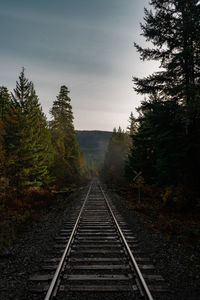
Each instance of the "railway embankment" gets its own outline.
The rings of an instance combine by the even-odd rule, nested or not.
[[[155,224],[159,216],[155,213],[151,216],[143,211],[137,211],[132,207],[130,210],[130,202],[126,195],[122,196],[114,192],[113,189],[108,190],[108,194],[113,203],[127,222],[131,228],[135,230],[137,239],[146,254],[148,253],[156,268],[166,281],[171,292],[171,299],[186,300],[195,300],[200,298],[200,261],[198,244],[193,242],[192,244],[182,242],[178,244],[177,239],[169,239],[167,233],[159,228],[155,228]]]
[[[28,278],[33,272],[37,272],[40,268],[41,262],[45,259],[47,251],[51,248],[54,242],[54,238],[57,233],[63,226],[63,224],[73,209],[80,205],[80,200],[84,189],[80,188],[69,196],[67,196],[62,193],[54,198],[58,205],[50,210],[44,209],[32,223],[28,223],[20,228],[20,230],[12,241],[10,247],[5,248],[0,255],[0,300],[29,299],[28,290]]]
[[[41,271],[41,265],[44,261],[46,257],[46,253],[52,248],[55,242],[55,235],[62,229],[64,224],[74,209],[80,208],[83,189],[66,199],[66,207],[59,210],[55,210],[44,213],[36,223],[29,225],[21,231],[20,235],[14,244],[9,248],[5,254],[0,257],[0,267],[1,271],[0,282],[0,300],[21,299],[32,299],[29,290],[29,279],[32,274]],[[126,221],[129,226],[134,232],[140,247],[153,263],[155,267],[163,277],[168,286],[170,293],[167,299],[194,300],[198,299],[200,294],[199,277],[200,270],[199,261],[197,260],[198,254],[193,248],[193,252],[187,248],[178,248],[172,242],[167,240],[166,236],[160,232],[151,230],[151,221],[143,218],[142,214],[133,210],[129,210],[124,199],[112,192],[107,191],[107,194],[114,205]],[[112,293],[109,298],[112,299]]]

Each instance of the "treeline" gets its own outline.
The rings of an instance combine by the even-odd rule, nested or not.
[[[77,131],[76,132],[77,142],[78,142],[82,151],[84,160],[86,162],[90,161],[89,162],[89,164],[92,160],[95,162],[101,163],[104,159],[104,157],[108,144],[109,139],[112,133],[107,131],[105,131],[91,130],[92,131],[85,130]]]
[[[93,177],[98,176],[102,167],[104,159],[105,152],[106,152],[109,140],[109,139],[112,134],[111,132],[94,130],[90,131],[85,131],[81,130],[83,131],[76,131],[76,136],[78,144],[79,143],[83,156],[84,163],[85,169],[85,177],[89,179]]]
[[[119,127],[118,129],[114,128],[111,136],[109,142],[105,156],[104,161],[104,163],[101,172],[100,172],[103,179],[106,182],[114,184],[123,184],[126,182],[125,175],[125,164],[127,160],[128,155],[131,144],[130,131],[126,132]]]
[[[20,197],[28,191],[52,187],[58,189],[65,187],[71,183],[78,183],[81,178],[83,168],[83,164],[80,150],[76,140],[75,132],[73,124],[73,115],[69,90],[65,85],[61,86],[59,93],[50,111],[52,119],[49,123],[43,112],[37,95],[33,83],[26,78],[23,69],[20,75],[13,93],[10,93],[6,87],[0,87],[0,197],[3,204],[11,197]]]
[[[197,207],[200,203],[199,180],[200,158],[200,4],[198,0],[151,0],[152,10],[145,10],[144,24],[141,24],[142,34],[148,41],[152,42],[153,48],[143,48],[136,44],[135,46],[142,60],[151,60],[160,61],[160,70],[144,78],[133,78],[135,91],[148,96],[137,110],[139,115],[135,123],[135,132],[131,133],[132,144],[126,164],[125,173],[125,179],[131,183],[136,171],[142,171],[145,182],[152,186],[162,188],[162,199],[168,205],[180,207]]]

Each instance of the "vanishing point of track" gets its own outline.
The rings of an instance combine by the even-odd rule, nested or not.
[[[65,299],[65,295],[70,292],[86,292],[90,293],[109,292],[116,292],[129,293],[132,299],[145,299],[152,300],[153,297],[140,269],[140,264],[143,259],[137,254],[137,242],[131,232],[126,228],[126,224],[119,215],[112,207],[98,180],[93,180],[89,187],[81,208],[79,212],[73,215],[72,219],[65,224],[66,227],[62,230],[60,235],[57,239],[57,249],[62,255],[61,259],[55,258],[48,261],[52,265],[46,266],[46,270],[51,270],[51,276],[43,275],[36,277],[32,277],[33,281],[51,281],[46,292],[45,300],[55,299]],[[151,280],[162,280],[161,276],[157,275],[145,275]],[[52,273],[54,269],[54,276]]]

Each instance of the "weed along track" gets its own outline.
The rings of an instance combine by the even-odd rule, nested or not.
[[[84,199],[80,211],[74,211],[70,220],[66,221],[65,226],[60,232],[59,236],[55,237],[55,245],[52,251],[52,257],[45,260],[40,274],[36,274],[30,277],[30,290],[35,299],[105,299],[137,299],[156,299],[166,294],[165,284],[162,277],[156,274],[153,266],[146,257],[142,256],[142,249],[140,249],[132,232],[119,214],[112,206],[101,186],[99,180],[94,180],[89,187]]]

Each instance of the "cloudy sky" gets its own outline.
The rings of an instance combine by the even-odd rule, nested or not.
[[[143,63],[133,45],[134,40],[144,46],[145,42],[141,35],[139,23],[143,21],[144,7],[148,7],[148,0],[36,0],[32,1],[24,0],[1,0],[0,19],[0,34],[1,38],[0,55],[0,85],[4,85],[12,92],[22,67],[26,68],[26,75],[34,84],[44,111],[49,118],[48,112],[59,91],[60,86],[64,84],[68,86],[73,107],[75,128],[85,130],[111,130],[119,125],[125,129],[131,111],[135,111],[143,97],[136,94],[133,89],[132,76],[144,76],[151,73],[156,67],[154,62]]]

